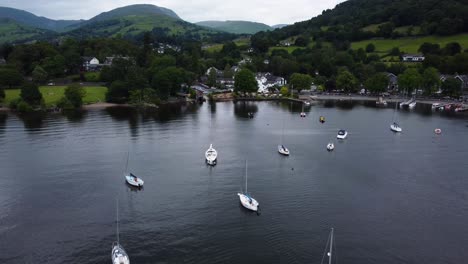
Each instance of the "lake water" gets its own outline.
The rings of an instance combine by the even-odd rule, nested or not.
[[[43,116],[22,116],[0,113],[0,263],[110,263],[111,244],[116,238],[116,197],[119,201],[120,219],[120,241],[130,256],[132,263],[321,263],[330,228],[335,227],[336,255],[340,263],[466,263],[468,256],[468,118],[464,116],[445,116],[418,105],[416,111],[398,111],[397,117],[404,131],[398,135],[388,130],[394,114],[391,106],[381,109],[356,103],[328,103],[306,108],[309,117],[299,118],[301,106],[275,102],[225,103],[164,107],[158,113],[143,114],[124,108],[96,109],[73,115],[50,114]],[[237,194],[243,186],[245,158],[249,161],[249,191],[260,202],[261,214],[250,213],[241,207]],[[128,150],[130,154],[128,169],[145,180],[144,189],[139,191],[126,186],[123,175]],[[218,166],[211,168],[204,164],[204,153],[212,142],[219,154]],[[291,151],[291,157],[280,156],[276,149],[282,137],[284,123],[284,143]],[[350,132],[346,141],[337,142],[336,133],[342,127]],[[326,152],[326,146],[329,141],[335,142],[335,152]],[[442,128],[443,134],[438,136],[434,134],[434,128]],[[326,124],[319,124],[318,118],[325,115]],[[255,112],[253,120],[247,117],[248,112]]]

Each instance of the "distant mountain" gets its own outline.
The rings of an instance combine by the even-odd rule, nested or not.
[[[266,24],[261,23],[246,21],[227,21],[204,21],[198,22],[195,24],[202,26],[211,28],[231,33],[238,34],[254,34],[261,31],[268,31],[274,29]]]
[[[41,39],[49,39],[53,37],[72,37],[79,38],[102,37],[120,37],[137,39],[141,38],[144,32],[152,32],[155,37],[161,41],[169,41],[177,39],[186,39],[205,40],[209,39],[217,41],[221,41],[234,38],[235,36],[218,30],[199,26],[182,20],[175,12],[169,9],[153,5],[141,4],[122,7],[106,12],[104,12],[88,20],[54,20],[37,16],[28,12],[16,9],[0,7],[0,33],[4,37],[0,37],[0,44],[4,42],[23,42],[28,40]],[[53,31],[60,33],[55,34]]]
[[[44,29],[40,29],[21,24],[12,19],[8,18],[0,18],[0,43],[11,42],[25,42],[33,40],[43,39],[47,36],[53,37],[56,33]]]
[[[145,32],[152,31],[154,35],[161,40],[168,38],[179,38],[202,39],[208,36],[212,36],[222,33],[219,31],[209,29],[184,21],[174,12],[168,9],[152,5],[131,5],[102,13],[88,20],[81,23],[72,25],[67,28],[67,35],[75,37],[109,37],[120,36],[128,38],[140,37]]]
[[[80,22],[80,20],[53,20],[48,18],[37,16],[33,14],[26,11],[13,8],[5,7],[0,7],[0,18],[7,18],[15,21],[21,24],[33,27],[38,28],[56,31],[62,31],[66,27]]]
[[[290,24],[279,24],[271,26],[273,29],[282,28],[289,25]]]

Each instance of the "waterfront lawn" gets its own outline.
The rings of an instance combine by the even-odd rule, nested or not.
[[[57,104],[60,99],[64,96],[65,86],[40,86],[39,89],[43,96],[45,103],[47,107]],[[107,87],[97,86],[90,86],[88,87],[84,87],[86,94],[83,100],[84,104],[88,104],[100,102],[105,102],[105,95],[107,91]],[[7,106],[11,103],[10,102],[20,97],[20,89],[5,89],[5,98],[4,105]]]

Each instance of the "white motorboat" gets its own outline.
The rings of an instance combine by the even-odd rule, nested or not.
[[[339,130],[338,135],[337,133],[337,138],[340,139],[346,139],[346,138],[348,134],[349,133],[345,130]]]
[[[301,112],[300,115],[302,117],[306,117],[306,113],[305,112]]]
[[[417,103],[416,101],[412,101],[412,102],[408,104],[409,109],[414,109]]]
[[[379,97],[377,101],[376,102],[376,106],[387,106],[387,101],[383,100],[383,97]]]
[[[259,203],[247,192],[247,180],[248,176],[247,171],[247,162],[246,160],[245,169],[245,191],[242,193],[238,193],[239,198],[242,205],[247,209],[257,212],[259,207]]]
[[[306,101],[303,103],[307,106],[310,106],[312,104],[308,101]]]
[[[333,151],[335,147],[333,143],[328,143],[327,146],[327,150],[329,151]]]
[[[209,148],[205,153],[206,163],[209,165],[213,166],[217,164],[217,152],[213,147],[211,143]]]
[[[283,155],[288,156],[289,156],[290,153],[288,149],[283,145],[278,145],[278,152]]]
[[[434,110],[438,110],[442,104],[440,103],[434,103],[431,105],[431,109]]]
[[[133,174],[132,173],[128,173],[130,174],[125,175],[126,180],[128,184],[129,184],[136,187],[142,187],[144,183],[144,181]]]
[[[130,264],[130,261],[128,256],[124,249],[118,242],[114,242],[112,246],[112,254],[111,252],[112,262],[114,264]]]
[[[112,244],[111,258],[113,264],[130,264],[130,260],[128,255],[120,244],[119,237],[119,214],[118,207],[119,209],[118,201],[119,200],[116,201],[117,207],[116,209],[117,213],[116,217],[117,221],[116,225],[117,227],[117,241]]]
[[[128,168],[129,157],[129,153],[127,153],[127,158],[125,170],[125,174],[124,174],[126,182],[130,185],[136,187],[141,187],[144,185],[144,181],[133,174],[128,172],[127,168]]]
[[[390,129],[394,132],[398,132],[396,133],[402,132],[402,128],[395,122],[394,123],[390,125]]]

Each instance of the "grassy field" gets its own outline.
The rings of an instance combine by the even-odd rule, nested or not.
[[[392,48],[397,47],[403,52],[408,53],[417,53],[420,46],[423,42],[436,43],[443,47],[448,43],[453,42],[458,42],[462,47],[464,49],[468,48],[468,34],[461,34],[450,36],[440,37],[442,36],[434,36],[414,37],[410,38],[390,39],[364,40],[366,41],[353,42],[351,45],[352,48],[356,50],[360,48],[364,49],[369,43],[373,43],[376,47],[376,52],[383,53],[389,52]]]
[[[59,100],[64,96],[65,86],[40,86],[39,89],[43,96],[46,106],[56,105]],[[97,86],[95,87],[84,87],[85,91],[86,91],[86,95],[83,100],[85,104],[89,104],[99,102],[105,102],[105,95],[107,91],[107,87],[101,87]],[[6,89],[5,92],[6,97],[3,105],[8,106],[10,102],[20,97],[20,89]]]
[[[269,52],[270,56],[271,54],[274,50],[285,50],[289,53],[291,53],[295,50],[300,48],[302,47],[296,46],[291,46],[287,47],[271,47],[269,48]]]

